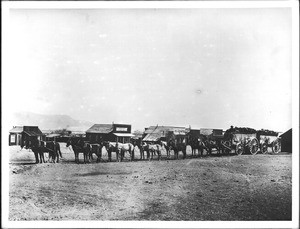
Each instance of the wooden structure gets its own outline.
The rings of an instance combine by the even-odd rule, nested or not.
[[[9,144],[10,146],[15,145],[21,145],[26,141],[31,141],[36,139],[41,140],[43,135],[42,131],[37,127],[39,126],[14,126],[9,132]]]
[[[175,140],[176,139],[179,143],[186,141],[187,135],[188,131],[189,133],[189,128],[181,127],[164,126],[160,126],[156,125],[158,126],[151,126],[145,129],[144,134],[143,141],[148,142],[156,142],[160,140],[165,141],[169,141],[171,138]]]
[[[284,133],[280,135],[281,141],[281,151],[283,152],[287,152],[292,153],[292,128],[290,129]]]
[[[198,129],[190,129],[188,133],[187,134],[188,139],[191,140],[199,139],[200,137],[200,130]]]
[[[123,124],[117,124],[111,123],[113,124],[95,124],[90,128],[86,131],[86,140],[90,142],[91,143],[99,143],[102,141],[107,141],[125,143],[129,143],[131,139],[131,138],[135,135],[131,134],[131,125]]]

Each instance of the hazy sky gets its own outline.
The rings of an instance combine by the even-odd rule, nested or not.
[[[287,8],[269,9],[132,9],[62,10],[10,10],[10,71],[5,86],[13,90],[9,98],[11,103],[15,104],[14,109],[45,114],[66,114],[76,119],[91,121],[97,123],[128,123],[133,125],[133,129],[141,129],[150,125],[167,125],[218,128],[228,129],[230,125],[257,128],[266,128],[281,131],[291,128],[292,107],[291,102],[291,10]]]

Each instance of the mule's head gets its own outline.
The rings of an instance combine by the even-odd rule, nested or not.
[[[110,143],[107,141],[103,141],[102,143],[102,147],[103,146],[106,148],[107,152],[110,147]]]
[[[66,147],[70,147],[68,146],[72,145],[72,138],[69,138],[67,142]]]

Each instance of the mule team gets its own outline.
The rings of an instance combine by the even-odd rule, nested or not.
[[[162,153],[164,149],[167,153],[167,158],[171,158],[171,152],[173,152],[175,160],[179,158],[179,153],[182,152],[184,160],[186,157],[186,149],[187,145],[190,145],[192,150],[192,156],[196,156],[196,152],[202,156],[205,149],[207,154],[211,154],[213,148],[215,148],[219,154],[222,149],[220,141],[196,138],[193,138],[189,140],[181,142],[174,140],[170,140],[167,142],[159,140],[159,141],[150,143],[140,140],[136,140],[131,143],[125,143],[102,141],[93,144],[86,141],[82,138],[77,138],[73,137],[68,139],[66,146],[69,147],[71,146],[75,156],[75,162],[79,164],[79,154],[83,153],[84,163],[92,162],[94,153],[97,157],[97,162],[102,161],[102,151],[104,146],[108,154],[108,161],[112,161],[112,154],[115,153],[117,161],[123,161],[126,153],[128,153],[130,161],[134,160],[134,155],[136,147],[139,149],[141,160],[145,159],[145,151],[148,160],[152,160],[154,155],[157,155],[160,161]],[[44,153],[49,153],[49,158],[50,162],[59,162],[59,158],[62,158],[62,156],[59,143],[54,141],[42,141],[37,139],[33,141],[25,142],[20,148],[24,147],[33,151],[36,159],[36,163],[41,163],[45,162]]]

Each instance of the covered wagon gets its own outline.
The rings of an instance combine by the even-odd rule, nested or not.
[[[278,135],[279,133],[274,131],[261,129],[262,130],[257,131],[257,138],[259,141],[260,147],[260,151],[264,154],[266,154],[268,152],[268,148],[271,148],[273,153],[277,154],[278,153],[281,151],[281,140],[279,136]]]
[[[231,126],[231,128],[227,130],[226,130],[222,144],[223,150],[225,153],[234,152],[238,155],[240,155],[244,153],[249,153],[253,155],[257,154],[259,151],[259,142],[256,135],[256,130],[251,128],[241,127],[235,127]]]

